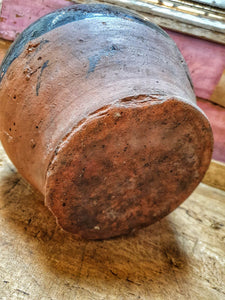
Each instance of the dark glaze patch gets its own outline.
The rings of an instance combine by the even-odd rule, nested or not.
[[[8,51],[1,65],[0,70],[0,83],[12,62],[21,54],[23,50],[25,45],[30,41],[37,38],[50,31],[56,28],[71,22],[77,21],[89,18],[112,17],[117,17],[144,24],[160,33],[164,36],[170,39],[166,32],[156,25],[148,21],[141,18],[136,14],[126,9],[121,8],[110,5],[96,4],[90,4],[86,5],[75,5],[57,10],[51,13],[44,16],[33,23],[21,33],[11,46]]]

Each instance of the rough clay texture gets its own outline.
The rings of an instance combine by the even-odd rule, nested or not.
[[[188,196],[201,180],[209,164],[212,148],[212,135],[210,126],[206,118],[195,105],[195,99],[185,64],[173,41],[159,29],[122,17],[94,17],[63,25],[25,44],[24,51],[11,64],[1,82],[1,137],[3,145],[12,161],[23,176],[46,196],[46,203],[58,219],[58,223],[65,229],[87,238],[106,238],[129,232],[131,230],[154,222],[174,209]]]

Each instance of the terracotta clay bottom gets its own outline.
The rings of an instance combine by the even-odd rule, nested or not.
[[[60,225],[66,230],[89,239],[99,239],[112,237],[128,233],[134,229],[154,223],[173,210],[186,199],[199,183],[202,178],[210,160],[212,150],[211,129],[207,120],[201,112],[192,105],[173,99],[158,101],[145,96],[127,98],[112,105],[102,108],[80,123],[64,140],[58,148],[47,172],[46,203],[56,217]]]

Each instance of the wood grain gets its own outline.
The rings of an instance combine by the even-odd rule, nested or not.
[[[224,107],[225,107],[225,68],[223,72],[223,73],[219,81],[212,94],[210,98],[210,100]]]
[[[211,162],[209,168],[204,177],[202,181],[205,183],[220,189],[223,190],[225,190],[225,163],[219,161],[211,160]]]
[[[201,184],[191,196],[182,205],[166,218],[156,224],[125,237],[105,241],[89,242],[74,239],[73,236],[60,230],[55,224],[55,220],[44,205],[42,196],[35,191],[22,179],[6,156],[4,150],[0,147],[0,292],[0,299],[83,299],[130,299],[225,299],[224,281],[225,277],[225,228],[224,224],[225,192]]]

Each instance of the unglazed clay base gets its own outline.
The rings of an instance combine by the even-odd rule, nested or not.
[[[139,97],[120,102],[97,112],[76,127],[57,149],[57,152],[51,164],[47,173],[46,203],[53,213],[57,216],[58,222],[64,229],[90,239],[107,238],[130,232],[132,229],[151,224],[169,213],[188,197],[195,188],[204,174],[211,152],[211,141],[206,138],[210,129],[209,124],[195,108],[188,104],[172,99],[165,101],[159,101],[143,97]]]

